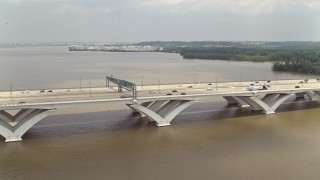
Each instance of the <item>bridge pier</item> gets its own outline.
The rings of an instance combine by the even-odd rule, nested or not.
[[[236,96],[223,96],[224,99],[227,100],[229,105],[237,105],[241,107],[245,107],[249,106],[246,102]]]
[[[296,95],[294,94],[276,93],[272,93],[274,94],[267,94],[261,99],[255,96],[236,96],[245,102],[250,105],[253,110],[263,110],[261,111],[265,114],[270,114],[275,113],[275,111],[283,102],[292,97]]]
[[[301,92],[297,93],[295,93],[296,97],[296,99],[305,98],[305,93]]]
[[[155,121],[159,127],[166,126],[170,125],[170,123],[174,117],[180,113],[180,112],[194,103],[194,100],[161,100],[159,101],[152,101],[146,102],[139,104],[138,103],[134,104],[127,104],[131,109],[135,111],[140,113],[143,116],[147,116],[151,121]]]
[[[319,91],[313,91],[315,92],[311,91],[307,91],[306,90],[305,95],[308,100],[313,100],[318,99],[319,95]]]
[[[5,142],[9,142],[20,141],[23,139],[21,137],[33,126],[38,122],[48,116],[48,111],[52,109],[21,109],[14,115],[9,114],[6,110],[0,110],[0,135],[1,135],[5,138]]]

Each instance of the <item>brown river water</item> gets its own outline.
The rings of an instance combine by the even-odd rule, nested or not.
[[[279,107],[276,114],[267,115],[252,111],[248,108],[230,107],[221,97],[203,101],[189,107],[176,117],[168,127],[157,127],[146,119],[133,115],[131,111],[121,104],[100,104],[59,110],[38,123],[25,134],[22,142],[4,143],[4,138],[0,137],[0,179],[8,180],[15,179],[130,179],[144,180],[155,179],[220,179],[225,180],[236,179],[275,179],[284,180],[301,179],[320,180],[320,135],[319,102],[292,99]],[[174,83],[211,82],[217,79],[223,81],[267,79],[294,79],[317,78],[310,76],[286,73],[275,73],[271,71],[271,63],[236,62],[195,60],[183,60],[178,54],[154,53],[111,53],[89,52],[68,52],[66,47],[24,47],[0,49],[0,91],[7,91],[10,87],[10,80],[13,90],[72,87],[79,87],[81,78],[81,85],[103,86],[105,75],[112,75],[141,84]]]

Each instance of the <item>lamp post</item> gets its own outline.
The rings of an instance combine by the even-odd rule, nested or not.
[[[143,80],[144,76],[142,76],[141,79],[142,89],[143,87]]]
[[[216,90],[218,90],[218,85],[217,87],[218,79],[217,77],[216,80]]]
[[[12,81],[10,79],[10,97],[11,101],[13,101],[12,94]]]
[[[89,81],[89,91],[90,97],[92,97],[91,90],[91,81]]]
[[[161,79],[158,79],[158,91],[160,94],[160,83]]]

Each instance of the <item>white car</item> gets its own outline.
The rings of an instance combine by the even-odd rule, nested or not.
[[[25,90],[20,92],[23,94],[26,94],[30,92],[29,90]]]
[[[267,90],[267,86],[265,85],[258,85],[250,84],[248,88],[246,89],[249,91],[263,90]]]

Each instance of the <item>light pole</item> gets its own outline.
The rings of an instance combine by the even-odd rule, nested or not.
[[[143,80],[144,76],[142,76],[141,79],[142,89],[143,87]]]
[[[10,79],[10,97],[11,101],[13,101],[12,94],[12,81]]]
[[[217,87],[218,79],[217,77],[216,80],[216,90],[218,90],[218,85]]]
[[[91,81],[89,81],[89,91],[90,97],[92,97],[91,90]]]
[[[161,79],[158,79],[158,93],[160,93],[160,83]]]

